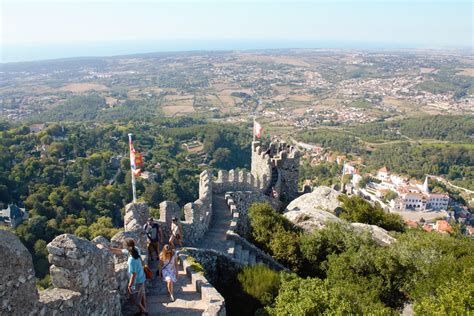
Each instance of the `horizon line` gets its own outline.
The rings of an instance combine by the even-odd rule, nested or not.
[[[214,52],[244,52],[274,50],[341,50],[380,51],[405,51],[410,50],[417,51],[441,51],[445,50],[452,51],[463,51],[468,50],[472,53],[474,50],[474,46],[458,45],[438,45],[398,43],[378,42],[352,41],[322,40],[294,40],[291,42],[308,43],[315,42],[325,43],[338,43],[341,45],[329,46],[322,45],[309,47],[310,46],[279,46],[259,47],[237,48],[203,48],[167,49],[156,49],[133,52],[97,54],[93,54],[89,55],[85,54],[59,56],[50,58],[35,58],[7,61],[3,61],[4,57],[3,51],[0,57],[0,65],[26,63],[67,60],[82,59],[107,58],[113,58],[125,56],[134,56],[165,53],[181,53]],[[41,43],[19,44],[23,46],[36,46],[59,45],[67,43],[65,42],[59,42],[55,43]],[[120,41],[116,40],[112,40],[108,43],[139,42],[150,42],[150,40],[126,40]],[[77,46],[81,46],[100,42],[98,41],[91,41],[89,42],[79,42],[73,43]],[[261,43],[263,41],[256,39],[242,40],[241,41]],[[160,41],[176,42],[185,41],[180,39],[169,39]],[[232,40],[213,40],[213,42],[230,41]],[[10,45],[2,45],[2,52],[6,46]],[[267,40],[267,42],[272,42],[272,40]]]

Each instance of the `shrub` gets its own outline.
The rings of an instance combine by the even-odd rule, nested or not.
[[[275,259],[288,266],[295,272],[299,271],[302,265],[302,258],[299,246],[299,229],[297,228],[283,216],[274,210],[269,204],[263,203],[255,203],[248,209],[252,231],[252,238],[258,245],[266,251],[270,252]]]
[[[342,204],[342,211],[339,216],[347,221],[364,223],[378,226],[388,230],[401,232],[405,231],[405,226],[403,220],[399,215],[387,213],[378,205],[374,206],[361,197],[357,196],[350,197],[342,195],[338,197]]]
[[[238,279],[244,291],[259,301],[263,305],[267,305],[271,304],[278,293],[280,282],[280,274],[273,270],[262,264],[251,267],[245,267],[238,275]]]
[[[325,276],[324,268],[325,262],[326,264],[329,255],[340,254],[350,249],[358,249],[363,245],[376,245],[369,233],[363,234],[353,231],[350,226],[337,223],[328,223],[326,228],[314,231],[312,234],[302,234],[299,241],[303,258],[306,260],[308,268],[307,275],[317,276]]]
[[[283,277],[283,279],[279,293],[275,301],[274,306],[265,308],[270,315],[322,315],[328,307],[329,299],[328,292],[322,280],[314,278],[315,279],[304,279],[292,276]]]

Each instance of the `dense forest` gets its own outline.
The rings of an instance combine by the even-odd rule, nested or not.
[[[428,144],[418,145],[407,142],[381,146],[371,153],[364,156],[364,161],[369,169],[376,170],[381,167],[386,166],[394,172],[409,175],[418,178],[422,178],[427,174],[440,175],[452,182],[472,190],[474,190],[474,148],[465,146],[437,144],[431,145]]]
[[[388,225],[400,232],[391,232],[398,240],[390,246],[379,246],[369,234],[362,234],[343,224],[331,224],[312,233],[304,232],[266,204],[254,204],[249,210],[252,230],[249,238],[278,260],[291,268],[292,272],[275,272],[263,266],[245,268],[238,276],[240,288],[248,297],[243,296],[235,308],[242,312],[264,315],[301,315],[358,314],[399,315],[405,304],[410,303],[416,313],[424,315],[463,315],[473,311],[472,297],[474,290],[471,273],[474,260],[474,245],[471,240],[455,235],[451,236],[411,229],[407,231],[397,224],[397,218],[379,217],[379,225]],[[344,209],[353,213],[345,219],[364,222],[370,204],[360,199],[343,198]]]
[[[364,142],[371,143],[380,143],[389,141],[413,139],[414,140],[420,140],[427,139],[431,140],[448,141],[456,143],[474,144],[474,117],[470,116],[445,116],[437,115],[435,116],[426,116],[394,121],[375,122],[358,125],[341,129],[333,129],[323,128],[304,131],[298,136],[302,141],[318,144],[324,147],[330,147],[335,150],[345,153],[351,152],[356,153],[362,152],[364,148]]]
[[[31,132],[27,126],[12,126],[6,123],[0,124],[0,207],[5,207],[10,203],[15,203],[29,211],[29,220],[18,226],[15,232],[33,255],[37,277],[46,278],[48,271],[46,244],[59,234],[72,233],[85,238],[92,238],[102,235],[110,238],[123,226],[123,206],[131,201],[130,171],[127,133],[133,132],[135,141],[135,148],[144,155],[144,170],[156,174],[155,179],[150,181],[138,178],[137,185],[138,196],[151,206],[153,214],[158,217],[157,207],[162,200],[172,200],[182,205],[196,199],[198,195],[198,176],[201,170],[196,163],[191,160],[181,141],[192,139],[202,140],[203,148],[198,161],[217,168],[237,167],[248,168],[250,161],[250,130],[236,126],[211,124],[191,119],[164,119],[147,123],[111,124],[52,124],[38,133]],[[40,285],[47,286],[47,277]]]
[[[452,183],[473,190],[474,186],[474,152],[473,148],[474,140],[474,116],[430,116],[429,117],[411,118],[400,121],[378,122],[360,125],[343,130],[322,128],[303,132],[298,136],[301,140],[320,145],[338,153],[363,157],[365,166],[364,171],[372,172],[384,166],[388,167],[394,172],[408,175],[412,177],[421,178],[428,174],[443,176]],[[315,179],[315,183],[329,185],[336,183],[337,169],[329,164],[324,164],[314,167],[305,164],[302,168],[302,173],[306,178]]]
[[[380,142],[392,140],[398,140],[406,138],[415,139],[431,139],[443,141],[450,141],[458,143],[474,143],[474,117],[470,116],[443,116],[437,115],[435,116],[426,116],[406,119],[397,121],[375,122],[356,126],[347,130],[351,134],[358,137],[368,142]]]

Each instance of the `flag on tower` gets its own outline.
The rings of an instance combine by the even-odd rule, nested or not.
[[[258,122],[254,120],[254,136],[257,138],[261,138],[263,131],[263,127]]]
[[[139,152],[135,150],[132,140],[130,138],[130,161],[132,172],[133,172],[135,176],[139,176],[141,172],[141,169],[143,165],[143,160],[142,156]]]

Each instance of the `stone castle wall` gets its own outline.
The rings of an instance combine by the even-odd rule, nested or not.
[[[277,210],[281,210],[282,206],[281,202],[266,195],[260,192],[256,191],[229,191],[225,193],[225,198],[228,204],[230,209],[236,208],[235,210],[239,215],[235,232],[242,236],[246,238],[250,237],[251,229],[250,224],[250,220],[248,214],[248,210],[250,206],[254,203],[269,203],[273,208]]]
[[[160,216],[159,223],[163,231],[165,244],[167,243],[171,234],[170,229],[173,216],[182,219],[182,215],[184,212],[184,219],[181,223],[183,230],[184,245],[192,245],[200,240],[208,229],[212,218],[212,188],[213,186],[210,172],[206,170],[200,174],[199,193],[199,198],[193,202],[187,204],[183,207],[183,211],[175,202],[169,201],[165,201],[160,204]]]
[[[60,235],[47,245],[51,265],[50,272],[53,287],[44,291],[38,291],[35,284],[34,269],[31,256],[28,251],[14,234],[0,229],[0,267],[3,271],[0,275],[0,292],[1,296],[0,315],[117,315],[121,315],[121,305],[128,301],[127,286],[129,278],[127,271],[127,255],[116,255],[105,249],[110,246],[121,248],[126,237],[134,239],[145,261],[147,256],[146,237],[143,231],[143,227],[150,215],[148,207],[145,203],[131,203],[125,206],[124,231],[117,233],[110,241],[100,236],[90,241],[68,234]],[[212,183],[209,172],[205,171],[200,176],[200,194],[198,199],[184,207],[185,219],[182,223],[186,241],[193,242],[199,240],[208,229],[212,214]],[[198,288],[209,298],[208,315],[225,314],[225,304],[223,298],[209,284]],[[168,238],[171,219],[175,216],[180,218],[181,210],[176,203],[164,201],[160,206],[161,219],[166,238]],[[215,302],[215,297],[221,298]]]

